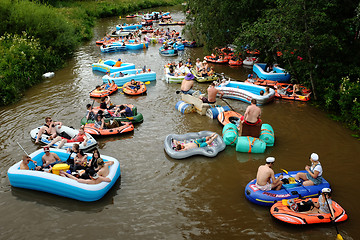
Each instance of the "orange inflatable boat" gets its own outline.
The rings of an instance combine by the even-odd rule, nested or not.
[[[290,100],[303,101],[309,101],[310,99],[310,97],[302,96],[291,96],[291,94],[289,95],[283,94],[279,94],[276,89],[275,92],[275,97],[282,99]]]
[[[218,120],[221,124],[225,126],[226,124],[231,123],[232,123],[238,126],[239,121],[240,123],[240,119],[242,116],[241,114],[234,111],[227,111],[225,112],[221,112],[218,116]]]
[[[111,88],[109,84],[105,84],[101,86],[102,90],[99,90],[95,89],[90,92],[90,97],[99,98],[107,96],[111,94],[112,94],[117,91],[118,87],[115,83]],[[106,90],[106,88],[108,85],[109,87]]]
[[[85,132],[90,134],[94,136],[102,136],[115,135],[122,134],[128,132],[130,132],[134,130],[134,127],[132,123],[130,122],[121,122],[122,126],[116,127],[118,128],[104,129],[95,128],[94,123],[90,123],[85,125],[84,130]]]
[[[276,202],[271,208],[270,212],[272,216],[279,220],[292,224],[310,224],[323,223],[327,223],[331,222],[331,213],[325,214],[316,213],[300,212],[296,212],[290,208],[289,203],[285,200]],[[335,222],[339,222],[347,220],[348,217],[343,208],[339,204],[332,200],[332,206],[334,210],[335,214]],[[308,203],[309,199],[313,202],[317,202],[318,198],[309,198],[305,199],[294,199],[294,202],[298,207],[306,205]]]
[[[131,82],[128,82],[123,85],[123,90],[124,94],[131,95],[140,95],[146,93],[147,90],[145,84],[143,82],[139,81],[136,82],[136,88],[135,86],[131,86]]]
[[[228,63],[229,63],[230,66],[240,66],[244,63],[243,62],[242,60],[232,60],[230,59]]]

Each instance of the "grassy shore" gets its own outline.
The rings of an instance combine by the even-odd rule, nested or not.
[[[54,71],[63,67],[66,59],[70,58],[82,42],[88,40],[92,37],[92,30],[96,20],[104,17],[121,16],[147,8],[174,5],[181,3],[183,1],[175,0],[103,0],[97,1],[93,0],[83,1],[40,1],[38,2],[3,0],[0,6],[0,21],[1,19],[0,31],[0,105],[7,105],[19,100],[26,89],[42,81],[42,74],[50,71]]]

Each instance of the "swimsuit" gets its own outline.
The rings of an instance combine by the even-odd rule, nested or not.
[[[257,182],[255,185],[258,189],[263,191],[267,191],[271,190],[271,184],[267,182],[266,185],[262,186],[257,184]]]
[[[200,148],[201,147],[205,147],[209,145],[206,143],[206,138],[200,138],[202,139],[195,140],[194,143],[198,145],[196,146]]]

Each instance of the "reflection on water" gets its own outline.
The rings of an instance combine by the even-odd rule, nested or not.
[[[267,156],[276,156],[275,172],[303,169],[309,162],[309,154],[317,151],[324,169],[324,176],[332,185],[334,191],[333,198],[347,210],[350,220],[338,225],[342,235],[346,240],[356,236],[360,213],[357,207],[358,194],[352,186],[360,179],[356,166],[360,153],[359,142],[350,136],[351,132],[335,122],[329,120],[325,114],[305,103],[278,100],[262,107],[262,119],[274,128],[276,140],[274,147],[268,148],[264,154],[237,153],[234,147],[228,147],[216,157],[211,159],[199,156],[183,160],[173,160],[166,155],[163,147],[165,136],[171,133],[180,134],[205,130],[221,133],[222,127],[217,121],[194,113],[183,115],[174,108],[181,97],[174,92],[180,88],[180,84],[168,84],[164,81],[163,66],[169,62],[204,56],[201,48],[187,49],[177,57],[171,58],[161,57],[158,52],[159,45],[150,45],[146,51],[133,51],[102,54],[94,42],[122,21],[136,21],[114,18],[101,19],[95,27],[93,40],[80,48],[64,69],[57,71],[56,76],[28,90],[21,102],[0,109],[0,210],[0,214],[7,217],[0,218],[0,239],[23,239],[29,236],[39,239],[86,239],[239,239],[332,239],[337,235],[332,225],[314,226],[300,228],[286,225],[272,219],[269,209],[252,204],[245,199],[244,186],[254,178],[258,167]],[[15,141],[19,142],[27,152],[32,152],[41,147],[30,141],[29,130],[43,124],[45,117],[49,116],[70,126],[80,127],[80,119],[84,116],[86,104],[94,102],[89,97],[89,92],[102,82],[103,74],[91,71],[91,64],[99,60],[116,59],[120,57],[123,61],[135,63],[137,67],[145,66],[157,72],[157,80],[147,85],[148,92],[146,96],[130,97],[118,92],[110,97],[114,104],[128,103],[135,105],[144,117],[144,122],[136,125],[133,133],[120,136],[98,139],[101,154],[112,156],[120,161],[122,177],[104,198],[94,203],[82,203],[69,199],[35,191],[12,188],[6,175],[7,169],[21,158],[22,153]],[[244,80],[253,69],[241,66],[232,68],[225,65],[212,65],[218,73],[224,73],[234,79]],[[243,114],[248,104],[228,99],[229,106]],[[171,11],[176,21],[184,18],[181,7],[163,8]],[[194,88],[205,92],[208,84],[195,83]],[[182,30],[178,25],[170,29]]]

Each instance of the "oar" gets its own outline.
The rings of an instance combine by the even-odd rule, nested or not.
[[[331,221],[335,227],[336,229],[337,235],[337,239],[339,240],[343,240],[343,238],[340,234],[337,227],[336,223],[332,218]],[[324,194],[325,199],[328,207],[330,211],[331,216],[334,217],[330,209],[330,204],[329,206],[328,200],[326,194]]]
[[[24,152],[26,155],[27,156],[29,157],[29,155],[25,150],[19,143],[19,142],[16,141],[16,142],[19,146]],[[37,166],[37,162],[33,160],[30,158],[30,160],[35,164],[33,165]]]
[[[25,150],[19,143],[19,142],[16,141],[16,142],[19,146],[24,152],[27,156],[29,156]]]

